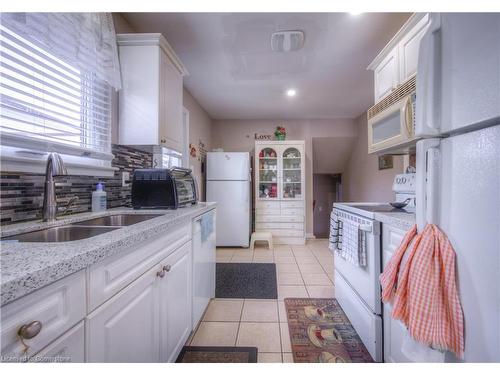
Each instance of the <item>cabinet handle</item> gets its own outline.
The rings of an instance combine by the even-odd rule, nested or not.
[[[171,265],[167,265],[163,267],[163,271],[169,272],[171,269]]]
[[[165,271],[162,269],[161,271],[157,272],[157,277],[163,278],[165,275]]]
[[[37,336],[40,332],[42,328],[42,323],[39,321],[32,321],[31,323],[22,325],[19,329],[17,334],[23,346],[24,346],[23,353],[25,353],[29,350],[29,345],[26,344],[24,340],[28,340],[33,338]]]

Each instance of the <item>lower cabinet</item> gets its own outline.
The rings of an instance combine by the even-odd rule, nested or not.
[[[159,362],[159,301],[158,296],[159,280],[157,275],[158,265],[148,271],[88,316],[86,327],[87,332],[86,336],[87,362]]]
[[[86,331],[87,362],[167,362],[175,360],[191,331],[191,240],[173,253],[165,258],[120,292],[91,313],[87,318]]]
[[[84,322],[82,321],[34,356],[30,358],[29,362],[56,363],[66,362],[77,363],[81,363],[85,361],[84,334]]]
[[[160,282],[159,294],[160,312],[160,361],[165,362],[174,362],[191,332],[192,324],[192,280],[191,241],[167,258],[162,263],[166,273],[164,281]]]
[[[0,362],[13,362],[26,361],[43,351],[61,336],[84,319],[86,307],[85,302],[86,297],[85,282],[85,271],[79,271],[39,290],[1,307],[0,318],[0,333],[1,355]]]
[[[173,228],[167,233],[137,247],[111,257],[86,269],[77,272],[1,307],[0,322],[0,362],[149,362],[174,362],[192,331],[193,268],[192,259],[191,221]]]

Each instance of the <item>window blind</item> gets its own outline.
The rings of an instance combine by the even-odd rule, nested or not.
[[[111,87],[93,73],[80,70],[66,63],[0,24],[0,128],[2,145],[27,148],[31,150],[52,151],[73,155],[111,160]]]

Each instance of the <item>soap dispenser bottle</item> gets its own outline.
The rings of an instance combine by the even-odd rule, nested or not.
[[[104,190],[104,186],[102,183],[98,183],[96,187],[96,190],[92,192],[92,210],[93,212],[97,212],[106,210],[107,206],[106,199],[106,193]]]

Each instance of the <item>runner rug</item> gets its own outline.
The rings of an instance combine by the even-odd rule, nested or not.
[[[184,346],[176,361],[178,363],[257,363],[257,348],[253,347],[214,347],[192,346]]]
[[[215,298],[237,298],[260,299],[277,299],[277,290],[276,265],[272,263],[216,263],[216,285]]]
[[[285,304],[294,362],[310,362],[333,363],[358,362],[373,362],[372,358],[345,314],[336,299],[321,299],[285,298]]]

